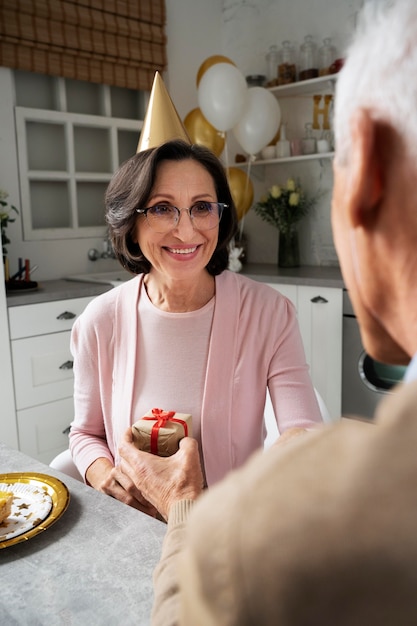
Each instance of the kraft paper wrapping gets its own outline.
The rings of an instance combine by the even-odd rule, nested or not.
[[[140,419],[133,424],[132,429],[134,444],[138,449],[165,457],[174,454],[178,449],[180,440],[185,436],[192,436],[192,416],[189,414],[178,413],[173,411],[168,412],[160,409],[153,409],[149,411]]]

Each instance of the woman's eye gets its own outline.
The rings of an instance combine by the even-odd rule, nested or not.
[[[174,209],[172,206],[168,205],[157,205],[153,207],[152,206],[151,212],[155,215],[169,215],[173,213]]]
[[[211,207],[210,203],[206,202],[200,202],[196,204],[192,207],[192,211],[195,213],[206,213],[211,211]]]

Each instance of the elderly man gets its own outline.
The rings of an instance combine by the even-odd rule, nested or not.
[[[169,521],[161,562],[155,574],[154,624],[227,625],[282,625],[329,624],[362,626],[417,624],[417,453],[417,192],[417,3],[413,0],[398,0],[366,21],[358,30],[337,84],[335,119],[336,147],[332,217],[334,237],[343,273],[361,328],[362,339],[367,351],[380,362],[409,364],[404,383],[380,404],[373,424],[347,419],[300,436],[253,457],[246,466],[200,497],[201,477],[194,441],[185,438],[178,453],[169,459],[155,459],[154,476],[145,475],[150,466],[135,467],[144,494]],[[178,500],[175,483],[164,484],[166,463],[175,466],[179,483],[188,487],[188,499]],[[126,472],[130,472],[128,440],[122,447]]]

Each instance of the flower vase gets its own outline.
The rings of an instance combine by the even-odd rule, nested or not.
[[[300,265],[299,244],[298,233],[297,229],[294,227],[284,231],[282,229],[279,233],[278,265],[279,267],[286,268],[297,267]]]

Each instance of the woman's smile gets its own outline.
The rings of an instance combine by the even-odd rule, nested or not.
[[[200,246],[194,245],[196,246],[188,247],[182,247],[184,248],[178,247],[166,247],[164,248],[170,252],[170,253],[178,255],[188,255],[194,253]]]

